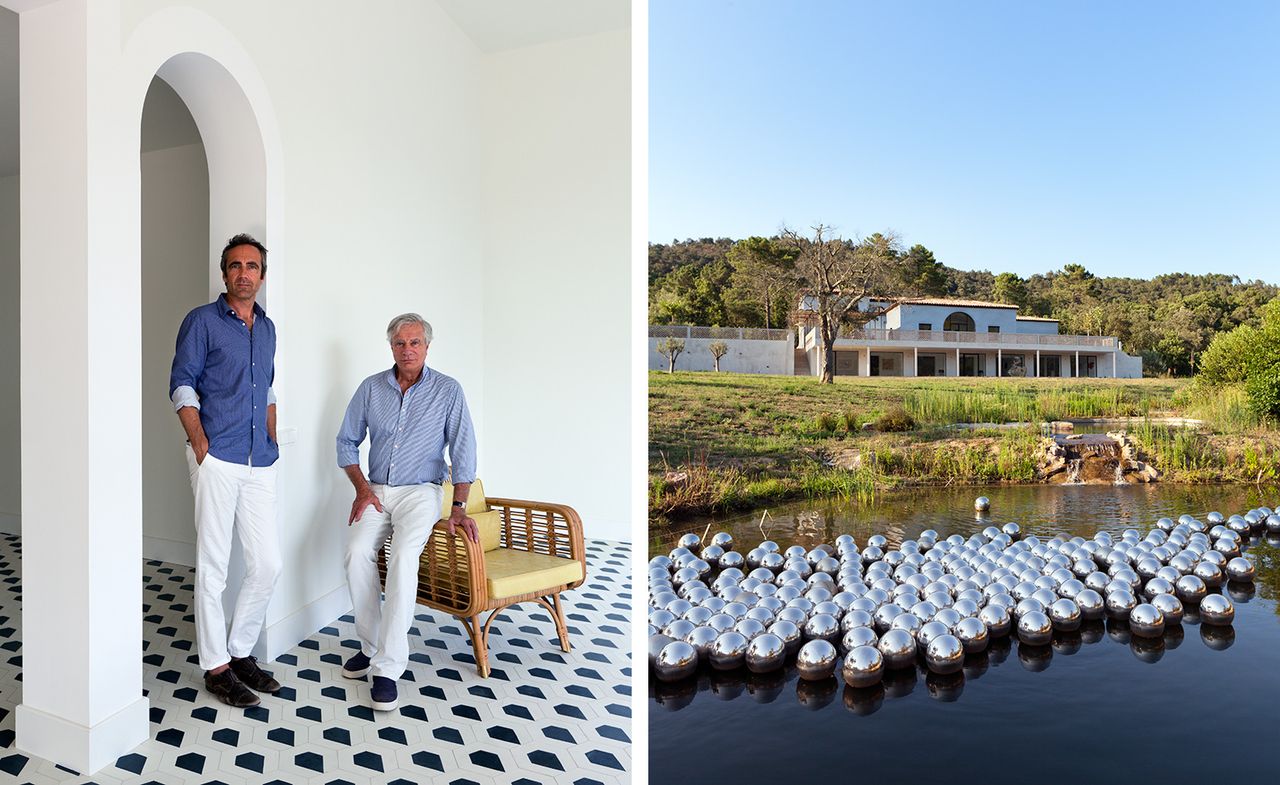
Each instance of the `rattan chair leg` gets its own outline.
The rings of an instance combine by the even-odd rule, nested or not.
[[[487,648],[487,630],[480,624],[480,617],[478,614],[467,618],[460,618],[471,640],[478,674],[482,678],[488,678],[490,671]]]
[[[571,651],[566,621],[564,615],[563,606],[558,592],[551,595],[551,599],[554,604],[554,610],[553,617],[555,622],[561,645],[562,651],[567,652]]]

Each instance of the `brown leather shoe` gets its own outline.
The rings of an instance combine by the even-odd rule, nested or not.
[[[259,693],[276,693],[281,689],[281,685],[269,673],[262,670],[258,665],[255,657],[250,656],[243,658],[234,658],[230,659],[230,668],[244,685]]]
[[[246,708],[258,705],[261,700],[241,682],[233,668],[229,668],[217,674],[206,672],[205,677],[205,685],[207,690],[221,701],[233,707],[240,708]]]

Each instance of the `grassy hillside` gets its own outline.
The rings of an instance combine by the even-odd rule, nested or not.
[[[1280,435],[1250,414],[1238,392],[1208,395],[1182,379],[942,379],[839,377],[835,385],[820,385],[815,378],[733,374],[651,372],[649,379],[650,514],[671,516],[752,506],[799,495],[836,495],[866,498],[885,488],[909,484],[1033,482],[1040,421],[1069,418],[1186,416],[1207,420],[1206,431],[1172,438],[1164,428],[1135,428],[1137,438],[1170,481],[1239,481],[1275,478],[1279,473]],[[1033,423],[1022,429],[955,430],[946,426],[959,423]],[[877,423],[880,430],[863,431],[864,423]],[[888,428],[910,424],[902,432],[885,432]]]

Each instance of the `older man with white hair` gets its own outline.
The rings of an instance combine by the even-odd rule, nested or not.
[[[451,479],[453,491],[452,512],[447,525],[451,534],[459,525],[470,540],[479,541],[475,521],[465,515],[466,502],[475,474],[475,443],[472,423],[460,383],[424,365],[432,336],[431,326],[416,313],[395,316],[386,329],[395,365],[364,380],[352,398],[337,437],[337,459],[355,488],[345,562],[361,650],[345,662],[342,676],[357,679],[372,671],[371,702],[375,710],[390,711],[398,705],[397,682],[408,664],[408,631],[413,619],[419,558],[442,507],[443,481]],[[393,533],[385,590],[385,604],[381,602],[376,556]],[[360,470],[359,447],[368,433],[370,441],[368,478]],[[444,453],[447,446],[452,467],[446,464]]]

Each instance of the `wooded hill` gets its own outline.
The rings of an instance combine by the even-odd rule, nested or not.
[[[881,278],[887,297],[940,296],[995,301],[1019,306],[1021,314],[1057,318],[1063,333],[1118,336],[1129,353],[1143,355],[1146,372],[1189,375],[1198,368],[1200,356],[1216,334],[1243,325],[1259,326],[1262,306],[1280,294],[1280,287],[1225,274],[1193,275],[1173,272],[1150,279],[1096,276],[1078,263],[1024,279],[1012,273],[961,270],[939,263],[926,247],[919,245],[894,252],[888,274]],[[649,246],[649,317],[651,323],[757,327],[791,327],[801,283],[786,275],[790,259],[775,238],[702,238]]]

